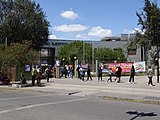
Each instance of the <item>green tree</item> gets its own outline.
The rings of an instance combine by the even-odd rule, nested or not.
[[[95,59],[102,62],[114,62],[115,60],[119,62],[123,62],[128,60],[126,59],[123,51],[121,48],[112,49],[106,48],[96,48],[94,54],[95,52]]]
[[[6,48],[7,47],[1,44],[0,47],[0,68],[12,67],[19,66],[21,68],[23,68],[20,70],[24,70],[23,69],[24,68],[26,64],[30,64],[31,65],[37,63],[37,62],[39,58],[39,52],[36,51],[32,49],[29,45],[16,43],[14,43],[12,44]]]
[[[91,52],[92,52],[91,44],[80,41],[76,41],[69,44],[66,44],[60,47],[59,52],[58,50],[57,58],[62,61],[66,64],[72,63],[72,65],[75,58],[79,60],[79,62],[83,63],[83,58],[84,60],[83,56],[84,58],[85,56],[85,63],[91,63],[91,54],[92,56]]]
[[[150,0],[145,0],[145,4],[143,10],[143,12],[141,13],[137,13],[137,15],[139,19],[138,24],[142,26],[142,31],[144,31],[144,36],[146,36],[146,41],[150,44],[148,45],[156,46],[158,42],[158,46],[160,41],[158,38],[158,37],[160,34],[160,10],[157,5],[157,3],[150,2]]]
[[[44,44],[47,41],[49,32],[48,27],[49,27],[49,23],[46,19],[45,13],[41,10],[43,9],[39,7],[41,6],[33,1],[29,0],[3,0],[2,5],[3,7],[0,8],[1,21],[0,22],[0,37],[1,41],[5,41],[5,37],[7,37],[9,43],[18,42],[18,43],[22,43],[25,41],[23,40],[31,41],[33,46],[38,48],[39,46]]]
[[[143,32],[136,32],[136,36],[135,39],[131,39],[127,45],[127,48],[135,48],[142,47],[140,48],[144,50],[144,56],[145,56],[144,60],[149,62],[153,62],[154,61],[150,61],[150,57],[148,56],[152,56],[153,57],[152,60],[157,56],[153,56],[153,54],[156,55],[158,55],[149,51],[151,51],[155,52],[155,47],[153,46],[159,46],[160,40],[159,38],[160,34],[160,10],[155,2],[150,2],[150,0],[144,0],[144,4],[143,11],[139,13],[138,12],[136,13],[138,18],[138,25],[141,25],[141,31]],[[148,54],[151,53],[152,55]],[[153,48],[154,50],[151,49]]]

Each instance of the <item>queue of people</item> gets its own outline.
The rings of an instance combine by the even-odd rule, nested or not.
[[[51,81],[50,80],[51,75],[55,74],[55,69],[54,69],[50,67],[46,67],[46,68],[42,70],[43,69],[38,66],[33,66],[31,71],[32,81],[32,86],[41,86],[42,73],[44,74],[47,82]],[[113,71],[112,68],[109,68],[108,71],[108,77],[103,78],[102,68],[103,67],[99,66],[97,72],[97,81],[104,81],[111,82],[116,81],[114,82],[120,83],[121,81],[121,77],[122,69],[121,67],[117,67],[116,70]],[[88,66],[84,68],[82,66],[78,65],[76,70],[78,79],[85,81],[92,80],[92,76],[90,67]],[[152,79],[153,79],[153,71],[151,67],[150,65],[147,71],[148,81],[148,86],[154,86]],[[64,70],[65,78],[73,78],[74,74],[74,70],[73,67],[66,68],[65,66]],[[133,64],[130,70],[130,75],[128,81],[128,83],[133,84],[135,84],[135,69]],[[26,80],[23,73],[22,74],[21,72],[20,77],[21,84],[27,84]],[[8,78],[6,74],[5,77],[1,77],[3,76],[1,72],[0,76],[1,76],[0,78],[3,83],[3,79],[5,84],[9,84],[7,83],[9,82],[5,83],[5,81],[9,79]],[[114,80],[113,78],[114,76]],[[35,83],[36,81],[36,85]]]

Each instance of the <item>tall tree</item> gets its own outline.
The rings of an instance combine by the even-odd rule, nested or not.
[[[144,31],[144,35],[142,36],[146,36],[141,38],[143,39],[140,39],[140,41],[144,40],[143,38],[145,38],[146,42],[144,42],[149,44],[146,44],[146,48],[151,52],[148,52],[150,57],[151,58],[157,58],[157,63],[159,60],[159,52],[160,40],[159,36],[160,38],[160,10],[157,5],[157,3],[153,2],[152,2],[149,0],[145,0],[145,6],[144,4],[143,12],[141,13],[137,13],[138,19],[139,17],[139,22],[138,24],[142,26],[142,31]],[[157,81],[159,84],[159,62],[157,65]],[[157,54],[151,53],[155,51],[155,49],[154,51],[155,46],[157,48],[156,53]],[[155,60],[153,59],[152,59],[150,61]],[[150,62],[148,62],[150,63],[152,62]]]
[[[141,36],[139,36],[143,38],[141,40],[140,38],[138,43],[143,43],[143,45],[153,46],[160,45],[159,42],[160,44],[160,39],[158,38],[160,35],[160,10],[157,5],[157,3],[150,2],[150,0],[145,0],[145,4],[143,8],[143,12],[139,13],[137,13],[138,19],[139,17],[138,25],[141,25],[142,27],[142,31],[144,31],[143,37]],[[144,39],[145,37],[145,41],[144,43]]]
[[[27,40],[32,42],[32,45],[38,47],[42,45],[47,41],[49,33],[48,26],[49,28],[49,23],[46,19],[45,13],[42,10],[42,8],[40,8],[40,5],[31,0],[3,0],[2,5],[3,6],[0,10],[1,18],[2,18],[0,24],[0,29],[1,39],[4,41],[5,38],[7,37],[9,43],[18,42],[18,43],[22,43]]]
[[[61,60],[67,64],[70,63],[74,64],[73,63],[73,62],[75,58],[79,60],[79,62],[83,63],[84,58],[85,59],[85,63],[91,63],[91,59],[92,51],[91,46],[92,48],[91,44],[80,41],[76,41],[69,44],[66,44],[60,47],[59,52],[58,50],[57,58]]]
[[[136,47],[140,47],[144,49],[145,58],[144,60],[149,62],[150,64],[150,60],[148,56],[149,51],[153,51],[151,49],[155,47],[153,46],[159,46],[160,44],[160,38],[159,40],[160,32],[160,10],[155,2],[150,2],[150,0],[144,0],[144,4],[143,11],[139,13],[138,12],[136,13],[138,18],[138,25],[141,25],[141,32],[136,31],[136,35],[135,39],[130,40],[128,46],[129,48]],[[155,55],[154,57],[156,57]],[[153,58],[153,55],[152,56]]]
[[[146,37],[147,42],[148,40],[149,45],[156,46],[158,42],[159,45],[160,39],[158,39],[158,37],[160,34],[160,10],[157,5],[157,3],[150,2],[150,0],[145,0],[145,6],[144,4],[143,12],[141,13],[137,13],[138,19],[139,17],[139,22],[138,24],[142,26],[142,30],[146,32],[144,34]]]
[[[12,67],[19,66],[22,68],[25,68],[23,67],[27,64],[33,65],[31,64],[36,64],[38,62],[40,54],[35,50],[33,50],[30,46],[30,45],[16,43],[12,43],[11,45],[6,48],[7,47],[1,44],[0,47],[0,68]]]
[[[102,62],[112,62],[116,61],[120,62],[127,61],[127,59],[125,57],[123,50],[120,48],[113,49],[105,48],[96,48],[94,54],[95,52],[94,56],[95,54],[95,59]]]

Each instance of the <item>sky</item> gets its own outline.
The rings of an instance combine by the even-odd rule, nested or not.
[[[40,6],[45,13],[46,17],[46,18],[50,23],[50,29],[49,27],[50,34],[49,38],[61,39],[72,40],[100,40],[105,37],[117,36],[121,34],[127,34],[132,33],[136,30],[140,30],[141,26],[136,24],[138,24],[138,17],[136,16],[136,12],[140,13],[143,9],[144,5],[144,0],[34,0],[35,2],[40,4]]]

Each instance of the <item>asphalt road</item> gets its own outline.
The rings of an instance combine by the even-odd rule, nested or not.
[[[64,95],[50,94],[37,92],[25,91],[10,90],[6,89],[7,90],[0,90],[0,120],[160,120],[160,106],[158,105],[153,105],[127,102],[119,101],[112,101],[94,98],[88,97],[81,97],[69,95]]]

